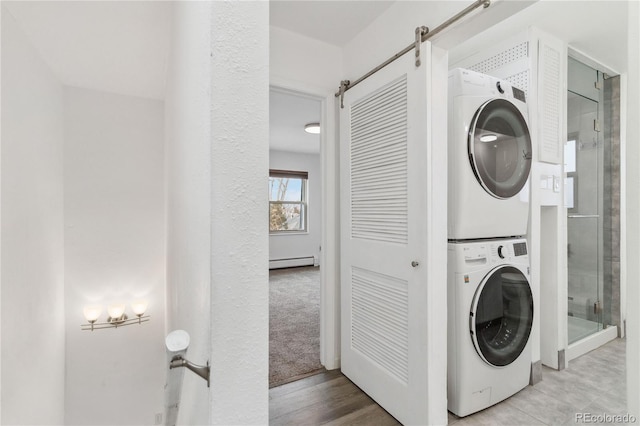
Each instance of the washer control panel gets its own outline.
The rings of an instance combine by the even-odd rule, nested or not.
[[[497,240],[465,245],[463,249],[463,256],[465,265],[473,265],[496,264],[512,261],[527,255],[528,253],[526,241],[522,240],[512,241],[507,240],[503,241]]]

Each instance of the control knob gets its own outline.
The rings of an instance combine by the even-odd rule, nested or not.
[[[505,257],[504,250],[504,246],[500,245],[497,250],[498,256],[502,259],[506,258]]]

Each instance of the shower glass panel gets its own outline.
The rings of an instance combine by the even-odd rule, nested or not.
[[[575,81],[589,80],[591,85],[581,92],[568,91],[568,120],[567,124],[568,136],[565,147],[566,199],[568,218],[568,337],[571,344],[603,329],[602,300],[603,262],[603,145],[599,130],[599,104],[594,82],[598,80],[598,73],[580,63],[577,72],[569,73],[570,79],[577,74],[582,78],[574,78],[574,86],[569,85],[569,89],[580,90],[575,87]]]

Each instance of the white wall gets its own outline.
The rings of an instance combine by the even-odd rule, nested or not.
[[[471,2],[440,0],[433,1],[397,1],[363,31],[346,44],[343,51],[344,78],[354,80],[389,58],[410,44],[415,38],[415,27],[426,26],[432,30],[468,6]],[[493,2],[488,9],[479,8],[453,26],[436,36],[431,40],[435,46],[448,49],[494,24],[529,6],[533,1],[507,1]]]
[[[210,396],[212,424],[264,424],[268,422],[268,230],[267,223],[268,199],[266,195],[269,155],[267,142],[269,135],[268,111],[269,105],[269,2],[216,2],[212,3],[212,123],[212,212],[212,316],[211,320],[212,342],[212,375],[215,379]]]
[[[65,224],[66,336],[66,383],[65,424],[154,424],[156,413],[163,413],[163,390],[165,371],[164,333],[165,329],[165,238],[163,116],[163,103],[159,101],[66,87],[65,91],[64,204]],[[146,299],[151,320],[145,324],[91,332],[80,330],[80,324],[85,322],[82,311],[84,305],[97,303],[103,306],[120,301],[127,303],[140,298]],[[128,316],[135,316],[128,305]],[[100,320],[105,320],[107,316],[104,310]]]
[[[640,303],[640,288],[636,278],[640,273],[640,192],[637,187],[640,177],[638,165],[640,161],[640,119],[640,57],[640,4],[632,1],[629,5],[628,22],[628,43],[627,48],[628,62],[626,105],[626,132],[622,129],[626,136],[626,156],[626,182],[623,187],[626,194],[626,252],[625,257],[626,269],[623,273],[628,280],[627,293],[627,407],[630,414],[640,418],[640,317],[638,307]]]
[[[269,58],[270,84],[278,86],[283,86],[290,89],[294,89],[298,86],[305,91],[313,90],[314,94],[338,90],[340,82],[343,78],[342,71],[342,49],[332,45],[277,27],[271,26],[269,30],[270,43],[269,48]]]
[[[184,424],[264,424],[268,422],[268,244],[267,211],[268,141],[268,4],[264,2],[179,2],[174,5],[173,28],[166,100],[168,239],[168,288],[170,312],[169,329],[183,328],[191,334],[191,345],[187,354],[189,360],[200,364],[211,363],[211,388],[207,389],[204,381],[191,373],[185,373],[178,422]]]
[[[186,330],[192,339],[185,358],[195,363],[203,365],[210,359],[211,213],[211,138],[210,120],[211,82],[209,78],[211,66],[210,59],[210,35],[209,25],[211,17],[210,4],[203,2],[178,2],[173,5],[171,42],[165,104],[166,165],[167,169],[167,296],[168,317],[167,332],[178,329]],[[173,372],[170,376],[169,386],[181,387],[181,401],[178,414],[178,424],[209,424],[209,391],[205,382],[194,374],[185,371],[183,383],[173,383]]]
[[[303,171],[308,172],[308,191],[307,195],[308,207],[307,217],[308,223],[308,233],[302,234],[273,234],[269,236],[269,259],[273,260],[312,256],[318,261],[320,253],[321,235],[321,189],[320,154],[308,154],[271,150],[269,154],[269,169]]]
[[[63,94],[61,86],[30,44],[9,12],[2,7],[2,146],[1,180],[2,203],[1,207],[2,287],[2,383],[1,424],[62,424],[64,420],[64,377],[65,341],[64,318],[63,191]]]

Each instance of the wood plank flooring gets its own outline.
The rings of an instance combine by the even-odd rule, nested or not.
[[[569,425],[578,423],[576,417],[577,413],[610,414],[624,414],[626,410],[625,340],[617,339],[571,362],[566,370],[558,371],[544,367],[542,381],[534,386],[529,386],[510,398],[485,410],[461,419],[449,413],[449,424],[462,425]],[[314,426],[319,425],[350,425],[375,426],[400,425],[395,419],[336,369],[270,389],[270,425]]]
[[[348,379],[337,370],[332,370],[295,382],[270,389],[270,425],[329,425],[333,426],[344,425],[374,425],[383,426],[400,425],[397,421]]]

